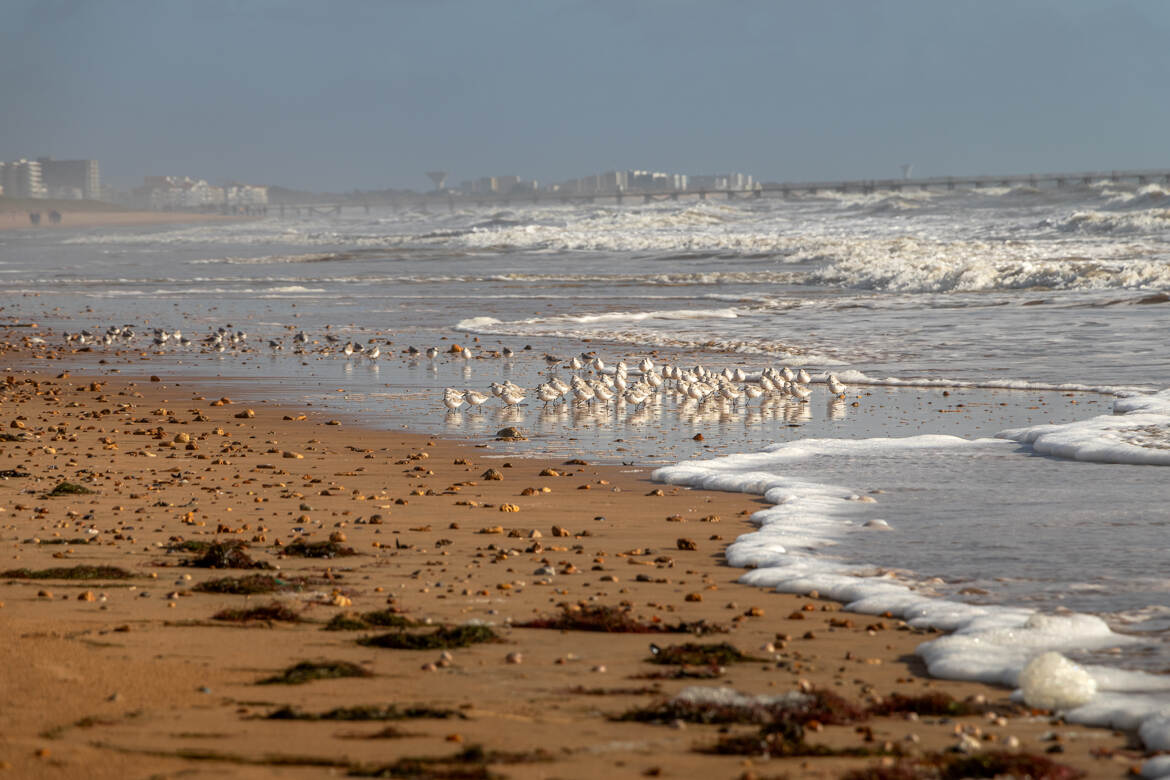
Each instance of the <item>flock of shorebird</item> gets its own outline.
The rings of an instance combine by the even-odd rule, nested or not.
[[[718,373],[699,364],[689,369],[669,364],[657,365],[648,356],[638,362],[636,380],[625,361],[620,360],[610,368],[601,358],[588,353],[583,353],[563,364],[570,372],[567,382],[554,373],[535,388],[535,397],[547,406],[560,404],[587,405],[624,405],[638,409],[662,393],[671,393],[698,404],[719,401],[735,405],[742,401],[746,404],[766,396],[787,398],[806,403],[812,394],[811,378],[805,369],[766,367],[756,376],[750,376],[740,368],[725,368]],[[471,409],[478,409],[495,396],[507,407],[519,406],[528,396],[528,389],[506,380],[492,383],[488,392],[469,389],[445,388],[443,402],[448,411],[455,412],[466,404]],[[832,396],[842,397],[848,387],[830,372],[825,382]]]
[[[545,405],[602,408],[609,406],[640,408],[667,393],[684,402],[702,405],[715,402],[733,406],[759,399],[784,399],[806,403],[812,395],[812,379],[805,369],[770,366],[750,375],[741,368],[725,368],[718,372],[701,365],[685,368],[667,363],[658,365],[649,357],[641,358],[633,372],[623,359],[610,366],[592,351],[566,360],[548,354],[544,358],[551,374],[534,389],[534,397]],[[179,330],[154,329],[139,334],[133,325],[111,326],[103,332],[82,331],[62,334],[67,344],[84,345],[129,346],[138,336],[150,336],[154,347],[161,350],[169,346],[189,347],[196,344]],[[454,413],[465,406],[476,411],[496,397],[507,408],[519,407],[529,396],[529,389],[509,381],[493,382],[486,391],[446,387],[442,404]],[[294,353],[377,361],[382,355],[381,345],[347,341],[332,333],[325,333],[323,341],[312,339],[303,329],[292,336]],[[218,327],[199,339],[198,346],[202,352],[252,352],[247,333],[230,325]],[[471,348],[454,346],[442,353],[436,346],[421,350],[412,346],[401,351],[405,357],[437,360],[441,354],[450,354],[454,360],[467,361],[476,356]],[[831,372],[823,379],[832,397],[842,398],[847,387]],[[516,355],[512,349],[506,347],[482,355],[509,359]],[[285,342],[273,338],[266,343],[272,351],[283,350]],[[556,374],[558,368],[568,371],[568,382]]]

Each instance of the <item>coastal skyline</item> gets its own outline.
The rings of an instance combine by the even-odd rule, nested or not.
[[[427,189],[426,170],[450,170],[457,181],[507,172],[543,181],[569,180],[586,172],[635,168],[692,172],[748,171],[761,180],[895,178],[905,162],[922,176],[1013,172],[1165,167],[1160,129],[1170,117],[1161,77],[1170,59],[1159,43],[1170,29],[1170,8],[1153,3],[1099,2],[946,5],[838,3],[830,6],[748,3],[716,8],[693,3],[497,3],[489,7],[456,1],[439,3],[347,4],[340,9],[305,3],[14,3],[4,13],[0,60],[10,76],[0,88],[5,104],[25,107],[9,114],[1,157],[35,153],[101,159],[105,179],[125,190],[149,175],[192,173],[213,180],[237,179],[319,191],[392,188]]]

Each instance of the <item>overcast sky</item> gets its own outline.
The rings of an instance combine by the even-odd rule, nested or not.
[[[917,176],[1170,166],[1170,2],[1118,0],[928,0],[918,1],[640,0],[3,0],[0,4],[0,157],[98,158],[106,180],[122,188],[137,184],[143,175],[169,174],[336,191],[390,187],[427,188],[426,170],[448,169],[452,181],[501,173],[554,181],[610,169],[641,168],[689,173],[744,171],[766,180],[888,177],[910,161]]]

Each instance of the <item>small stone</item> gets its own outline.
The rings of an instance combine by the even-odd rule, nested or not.
[[[186,444],[191,442],[191,438],[189,434],[185,432],[181,432],[176,434],[173,440],[174,443]]]
[[[482,479],[492,481],[499,481],[503,479],[503,475],[502,472],[494,468],[488,468],[481,476]]]
[[[513,664],[519,664],[523,662],[523,655],[518,652],[510,652],[505,658],[506,663]]]
[[[87,602],[91,602],[96,601],[96,596],[93,591],[86,591],[78,595],[77,600]]]
[[[595,673],[605,673],[607,670],[606,666],[602,664],[592,666],[592,671]]]
[[[250,409],[246,409],[234,415],[235,418],[240,419],[247,419],[254,418],[255,414],[254,410]]]
[[[293,451],[286,450],[282,452],[282,457],[286,459],[303,459],[304,455],[300,453]]]
[[[699,548],[695,540],[687,538],[678,538],[676,542],[677,547],[679,550],[690,551],[695,551]]]
[[[567,537],[571,536],[571,532],[561,526],[557,526],[553,525],[551,529],[551,535],[554,537]]]
[[[693,592],[689,593],[685,596],[685,601],[690,602],[700,602],[704,599],[701,593]]]

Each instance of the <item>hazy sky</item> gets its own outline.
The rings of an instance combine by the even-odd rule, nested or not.
[[[328,190],[428,187],[424,170],[448,169],[452,181],[499,173],[554,181],[609,169],[642,168],[692,173],[745,171],[767,181],[897,176],[899,163],[913,162],[915,175],[1170,167],[1170,2],[1060,0],[786,1],[589,0],[3,0],[0,4],[0,159],[41,156],[98,158],[107,181],[128,188],[146,175],[168,173]]]

